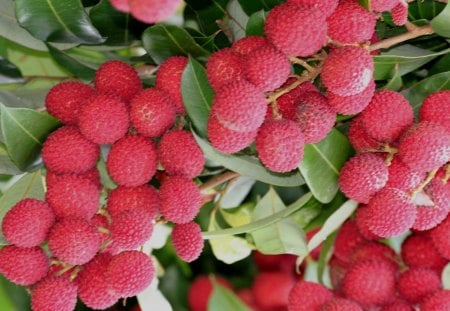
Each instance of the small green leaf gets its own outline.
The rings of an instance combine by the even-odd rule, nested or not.
[[[22,170],[26,170],[28,166],[32,164],[37,157],[44,141],[50,132],[57,128],[60,123],[58,120],[46,113],[24,108],[13,108],[7,107],[0,103],[1,123],[1,127],[2,133],[7,150],[14,163]]]
[[[450,38],[450,3],[447,3],[447,4],[443,11],[431,21],[431,23],[432,27],[437,34],[444,37]]]
[[[0,144],[0,176],[1,174],[10,175],[18,175],[22,173],[23,173],[12,161],[9,156],[4,145],[5,144]]]
[[[207,123],[214,93],[208,81],[205,69],[193,58],[189,56],[189,61],[182,75],[181,88],[183,101],[185,108],[197,131],[202,137],[206,136]]]
[[[247,36],[253,36],[251,35],[260,36],[264,36],[264,25],[267,14],[263,9],[252,14],[249,18],[248,23],[247,21],[246,32]]]
[[[143,45],[148,53],[157,64],[161,63],[171,56],[182,55],[186,56],[191,55],[196,58],[209,56],[209,52],[196,43],[189,33],[184,29],[173,25],[157,24],[146,29],[142,37]]]
[[[227,311],[231,310],[236,311],[251,311],[233,292],[226,288],[222,286],[217,282],[213,280],[213,290],[212,294],[209,299],[208,306],[208,311]]]
[[[322,203],[328,203],[334,198],[339,188],[338,182],[339,172],[341,168],[351,154],[352,150],[351,146],[346,137],[337,130],[333,129],[324,140],[318,143],[306,145],[303,159],[299,166],[301,172],[307,184],[315,197]]]
[[[6,59],[0,56],[0,84],[15,83],[19,83],[24,82],[24,80],[20,71],[16,66]]]

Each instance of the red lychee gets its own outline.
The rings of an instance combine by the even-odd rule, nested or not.
[[[289,300],[289,294],[295,284],[295,280],[291,273],[279,272],[262,272],[255,277],[252,287],[252,291],[256,304],[261,308],[265,310],[281,308],[286,308]]]
[[[442,126],[446,128],[449,133],[450,131],[450,115],[446,112],[450,111],[450,90],[445,90],[432,93],[427,97],[425,99],[421,107],[419,112],[421,121],[430,121],[438,123]]]
[[[347,115],[351,115],[360,113],[370,102],[375,91],[375,83],[372,79],[366,88],[361,92],[353,95],[347,96],[342,96],[334,94],[331,92],[327,92],[328,103],[334,110],[337,113]]]
[[[362,243],[356,246],[350,257],[351,264],[355,264],[362,261],[369,260],[383,261],[389,264],[391,264],[394,269],[398,268],[398,258],[394,250],[390,247],[385,244],[378,242],[365,242],[367,243]]]
[[[365,239],[370,240],[376,240],[380,238],[380,237],[375,234],[369,229],[368,216],[368,211],[367,206],[363,205],[361,205],[357,208],[355,220],[358,229],[360,233]]]
[[[241,54],[234,51],[230,48],[225,48],[220,50],[213,53],[208,59],[206,66],[206,71],[209,82],[213,89],[217,90],[221,87],[231,82],[245,79],[244,68],[244,60]]]
[[[297,98],[303,94],[307,92],[318,92],[318,90],[312,83],[308,82],[304,82],[292,90],[276,99],[276,103],[278,110],[281,114],[284,119],[288,119],[293,121],[297,121],[297,106],[298,102]],[[295,82],[296,79],[290,78],[282,87],[287,86]],[[272,114],[272,109],[268,109]]]
[[[440,273],[442,269],[446,264],[447,260],[441,256],[431,240],[430,236],[420,235],[410,235],[403,243],[401,249],[401,256],[403,260],[408,266],[413,267],[418,267],[429,268],[434,270]]]
[[[335,298],[333,299],[328,301],[320,307],[319,311],[362,311],[363,309],[355,302],[354,301],[342,298]]]
[[[364,242],[364,237],[360,233],[356,225],[355,221],[351,220],[347,220],[340,228],[336,237],[334,245],[334,250],[333,254],[342,262],[347,263],[351,260],[350,256],[358,245]]]
[[[191,283],[188,292],[188,304],[191,311],[207,311],[209,299],[213,291],[213,284],[209,276],[200,275]],[[226,288],[232,289],[232,285],[225,279],[219,276],[214,276],[214,281]]]
[[[401,26],[405,25],[408,20],[408,4],[400,0],[396,6],[391,10],[391,13],[392,19],[395,25]]]
[[[71,175],[76,175],[81,178],[88,180],[97,186],[97,187],[100,191],[103,187],[101,183],[100,174],[97,168],[95,167],[83,173],[79,174],[69,174]],[[46,183],[46,187],[48,188],[52,187],[54,183],[60,179],[60,177],[62,177],[68,175],[68,174],[58,174],[49,170],[47,170],[45,178]]]
[[[55,310],[62,311],[70,311],[74,310],[77,302],[77,286],[67,278],[63,277],[47,277],[41,281],[32,289],[31,298],[31,307],[33,311]]]
[[[248,36],[240,39],[234,42],[231,48],[233,51],[238,53],[244,56],[248,54],[255,49],[260,47],[268,43],[267,39],[263,37],[257,36]]]
[[[267,271],[281,271],[287,273],[291,273],[295,271],[296,256],[291,254],[278,254],[276,255],[264,254],[257,251],[252,252],[255,263],[259,270],[264,272]]]
[[[375,12],[379,12],[390,11],[401,1],[397,0],[371,0],[370,5],[370,9]]]
[[[411,268],[399,275],[398,284],[398,290],[401,296],[408,301],[412,303],[420,303],[426,297],[438,290],[441,286],[441,281],[439,275],[434,271],[430,269],[424,268]]]
[[[448,217],[437,226],[430,231],[430,235],[434,245],[441,255],[448,260],[450,260],[450,216],[446,216]]]
[[[355,150],[359,152],[365,152],[370,151],[372,152],[381,149],[381,143],[376,140],[369,135],[367,131],[363,125],[359,116],[354,118],[351,123],[348,132],[348,137],[350,142]]]
[[[320,284],[301,280],[294,286],[289,294],[288,303],[288,311],[316,311],[320,310],[320,306],[333,298],[333,295],[327,288]]]
[[[389,171],[389,178],[387,182],[386,186],[391,187],[397,188],[404,191],[408,192],[413,190],[419,186],[425,178],[425,174],[415,171],[410,168],[401,161],[398,157],[394,157],[388,169]]]
[[[413,311],[415,310],[412,305],[411,305],[403,300],[399,299],[396,299],[394,302],[383,306],[380,310],[381,311]]]
[[[337,0],[287,0],[286,2],[289,4],[294,5],[311,8],[317,10],[326,17],[327,17],[332,14],[337,7],[339,1]]]
[[[450,290],[446,290],[442,289],[430,296],[426,298],[420,306],[420,310],[423,311],[431,311],[450,310]]]
[[[159,211],[159,199],[157,191],[152,186],[146,185],[135,187],[126,187],[120,186],[110,192],[108,197],[107,208],[110,215],[114,217],[127,210],[142,209],[146,211],[151,218],[155,218]]]
[[[181,0],[160,0],[156,1],[152,0],[129,0],[129,5],[131,13],[134,17],[142,22],[151,24],[159,22],[171,16],[176,10],[181,3]]]
[[[203,239],[201,233],[201,228],[196,222],[190,222],[185,224],[175,224],[171,236],[172,242],[175,249],[176,253],[183,261],[187,262],[191,262],[197,259],[200,255],[203,249],[204,245]]]

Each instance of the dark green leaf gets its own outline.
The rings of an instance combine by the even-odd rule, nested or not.
[[[258,36],[264,36],[264,25],[267,14],[263,9],[252,14],[247,22],[246,31],[247,36],[255,35]]]
[[[441,36],[445,37],[450,38],[450,3],[447,3],[447,4],[443,11],[431,21],[431,24],[435,32]]]
[[[0,84],[15,83],[20,83],[24,81],[24,80],[19,69],[13,64],[6,59],[0,56]]]
[[[249,16],[258,11],[263,10],[267,11],[271,10],[274,6],[278,5],[284,2],[283,0],[256,0],[252,1],[244,0],[239,0],[239,2],[244,10]]]
[[[226,288],[222,286],[217,282],[213,280],[213,290],[212,294],[209,299],[208,306],[208,311],[227,311],[231,310],[236,311],[251,311],[233,292]]]
[[[13,108],[7,107],[0,103],[1,123],[1,127],[2,133],[7,150],[14,163],[22,170],[26,170],[38,156],[42,144],[49,133],[58,127],[59,121],[46,113],[24,108]]]
[[[205,57],[209,55],[209,52],[196,43],[189,33],[184,29],[173,25],[157,24],[150,27],[143,33],[142,39],[144,47],[157,64],[161,63],[171,56],[182,55],[186,56],[191,55],[196,58],[201,57]]]
[[[368,0],[358,0],[358,1],[365,9],[370,10],[370,2],[372,1]]]
[[[414,1],[409,3],[409,19],[413,20],[413,21],[422,19],[431,20],[440,13],[445,6],[445,4],[434,0],[423,0],[419,1]]]
[[[218,20],[222,20],[226,13],[226,6],[229,0],[205,0],[201,1],[193,0],[186,0],[186,7],[184,11],[184,15],[185,21],[190,24],[195,23],[199,30],[203,33],[207,35],[211,35],[215,33],[220,29],[217,23]]]
[[[0,274],[0,305],[2,311],[21,311],[30,310],[30,296],[25,287],[19,286],[9,281]]]
[[[160,280],[160,284],[159,289],[163,292],[164,296],[168,298],[171,303],[173,310],[188,311],[187,304],[187,293],[189,286],[189,281],[184,277],[181,266],[176,265],[169,265],[165,270],[164,274]]]
[[[208,81],[205,69],[193,58],[189,56],[189,61],[183,73],[181,87],[182,95],[185,108],[197,131],[202,137],[206,136],[207,121],[214,93]]]
[[[429,75],[432,75],[444,72],[450,71],[450,53],[445,55],[444,55],[430,68]]]
[[[18,175],[22,173],[22,172],[12,161],[9,156],[6,150],[6,147],[2,144],[0,144],[0,175],[4,174],[7,175]]]
[[[350,155],[352,151],[351,145],[346,137],[334,128],[323,141],[315,144],[306,144],[305,151],[303,159],[299,166],[301,172],[307,184],[315,197],[322,203],[328,203],[333,199],[337,192],[339,187],[338,183],[339,171]]]
[[[17,18],[21,26],[28,30],[34,37],[43,41],[65,43],[94,44],[98,44],[105,41],[91,23],[79,0],[16,0],[15,5]]]
[[[318,261],[317,271],[318,279],[321,284],[324,284],[323,277],[325,270],[326,267],[330,258],[329,254],[332,249],[337,234],[336,232],[328,236],[322,245],[319,256]]]

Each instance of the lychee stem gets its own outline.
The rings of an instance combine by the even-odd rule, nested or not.
[[[416,194],[422,192],[425,187],[430,183],[435,176],[439,169],[435,169],[431,171],[430,171],[427,176],[425,180],[415,189],[411,192],[410,196],[413,198]]]
[[[447,183],[450,179],[450,164],[449,162],[446,166],[445,174],[442,180],[444,184],[448,184]]]
[[[390,166],[391,163],[395,155],[398,151],[398,149],[390,146],[389,144],[384,144],[383,147],[383,151],[388,153],[388,155],[385,161],[386,166]]]
[[[425,35],[429,35],[434,33],[434,31],[431,25],[426,25],[424,26],[416,27],[410,31],[407,32],[402,34],[379,41],[371,45],[370,44],[369,50],[371,51],[375,51],[375,50],[388,48],[399,43]]]
[[[314,72],[315,68],[307,63],[307,62],[302,59],[301,59],[297,57],[289,57],[289,60],[291,63],[300,65],[310,72]]]
[[[98,227],[97,228],[100,233],[108,234],[108,235],[110,234],[110,230],[104,227],[100,227],[102,226]]]
[[[240,174],[232,171],[227,171],[209,180],[200,186],[199,188],[202,194],[207,194],[209,190],[223,183],[240,176]]]

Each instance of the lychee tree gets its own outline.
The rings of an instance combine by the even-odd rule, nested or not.
[[[184,0],[0,0],[0,282],[0,310],[196,310],[450,310],[450,6],[447,1],[437,0]]]

